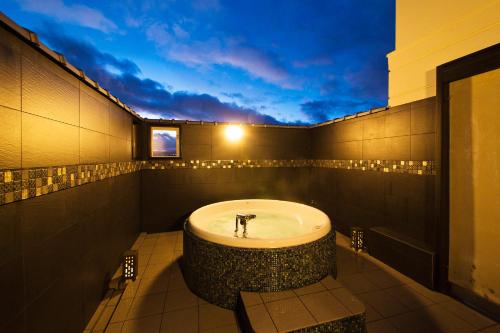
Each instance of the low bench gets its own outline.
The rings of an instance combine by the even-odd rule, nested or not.
[[[237,311],[243,332],[269,333],[288,332],[358,332],[362,333],[366,332],[365,317],[365,308],[362,302],[354,296],[350,292],[331,276],[328,276],[319,282],[302,288],[276,292],[241,292]]]

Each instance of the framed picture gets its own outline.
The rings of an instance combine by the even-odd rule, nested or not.
[[[155,158],[180,158],[180,128],[171,126],[151,126],[150,133],[150,157]]]

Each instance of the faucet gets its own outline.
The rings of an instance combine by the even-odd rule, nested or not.
[[[237,237],[238,237],[238,221],[242,226],[243,224],[243,237],[246,238],[247,234],[247,222],[252,219],[256,218],[256,215],[254,214],[242,214],[238,213],[236,216],[235,223],[235,227],[234,236]]]

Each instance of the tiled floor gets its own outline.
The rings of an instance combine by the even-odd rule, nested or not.
[[[170,232],[157,234],[141,235],[133,247],[139,250],[139,276],[137,280],[129,284],[122,296],[118,294],[112,295],[102,302],[84,333],[97,332],[138,332],[142,333],[175,332],[239,332],[235,313],[207,303],[190,292],[185,284],[177,262],[182,253],[182,232]],[[475,332],[500,333],[500,325],[445,295],[431,291],[379,261],[366,254],[355,255],[349,248],[349,242],[345,236],[338,234],[337,243],[338,280],[365,304],[368,333],[415,332]],[[336,288],[341,291],[336,296],[339,300],[342,296],[342,288]]]

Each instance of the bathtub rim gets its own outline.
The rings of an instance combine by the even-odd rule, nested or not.
[[[329,217],[321,210],[311,206],[302,203],[290,201],[271,199],[240,199],[232,200],[222,201],[203,206],[192,212],[187,219],[186,227],[188,227],[190,232],[199,238],[209,242],[219,244],[230,247],[256,249],[273,249],[297,246],[313,242],[329,234],[332,229],[332,223]],[[193,215],[199,214],[203,210],[225,204],[243,202],[249,201],[255,202],[264,201],[268,203],[272,202],[278,204],[291,204],[299,206],[303,209],[310,210],[315,214],[322,219],[320,228],[309,233],[294,237],[275,239],[262,239],[244,238],[240,237],[236,238],[217,234],[207,231],[196,224],[196,222],[192,222]]]

